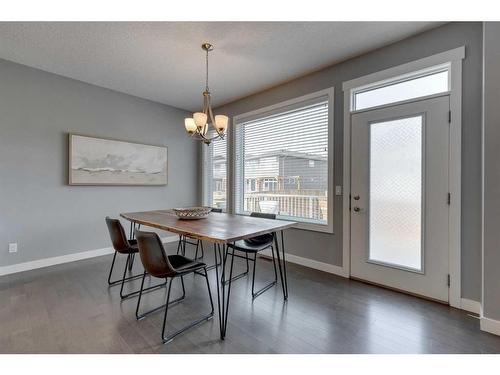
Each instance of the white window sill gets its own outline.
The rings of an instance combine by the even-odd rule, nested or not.
[[[305,230],[310,231],[334,234],[333,229],[333,224],[332,222],[328,224],[323,224],[312,222],[301,221],[297,219],[292,217],[282,216],[277,215],[276,219],[286,221],[293,221],[298,224],[291,229]],[[250,216],[250,212],[243,213],[235,213],[238,215],[246,216]]]

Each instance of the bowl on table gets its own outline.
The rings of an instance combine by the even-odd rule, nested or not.
[[[206,218],[210,213],[212,209],[210,208],[212,207],[189,207],[187,208],[174,208],[173,210],[179,219],[188,220],[193,220]]]

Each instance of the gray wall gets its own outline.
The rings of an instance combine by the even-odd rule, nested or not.
[[[361,56],[349,60],[268,90],[220,107],[217,112],[233,116],[329,87],[335,86],[335,94],[334,135],[335,139],[334,185],[342,185],[343,119],[343,103],[342,82],[381,70],[464,45],[466,46],[466,58],[463,65],[463,101],[462,194],[462,297],[479,301],[481,290],[481,163],[481,106],[482,52],[482,23],[452,23],[415,36]],[[336,265],[342,265],[342,197],[334,197],[334,235],[296,230],[290,232],[287,240],[289,253]],[[322,41],[326,48],[336,48],[328,45],[328,41]]]
[[[483,316],[500,321],[500,194],[500,172],[499,161],[500,139],[500,108],[499,104],[500,92],[500,22],[485,22],[484,27],[484,151],[484,244],[483,262],[484,266],[483,273],[484,280],[483,295]]]
[[[119,212],[196,204],[198,179],[196,168],[198,148],[185,134],[183,126],[184,111],[6,61],[0,59],[0,266],[110,246],[104,219],[105,215],[117,216]],[[160,187],[104,187],[67,185],[68,132],[79,133],[168,146],[168,185]],[[8,254],[8,242],[18,242],[18,253]]]

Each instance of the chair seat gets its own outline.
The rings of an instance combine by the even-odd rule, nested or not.
[[[199,269],[207,266],[202,262],[195,261],[191,259],[181,255],[168,255],[168,259],[170,263],[177,273],[184,273]]]
[[[134,240],[128,240],[128,242],[129,246],[124,249],[121,249],[117,252],[124,254],[134,254],[139,252],[138,246],[137,244],[137,240],[133,239]]]
[[[137,240],[133,239],[132,240],[128,240],[128,242],[130,246],[125,250],[119,252],[126,254],[131,254],[138,253],[139,251],[137,243]]]
[[[250,241],[253,239],[247,240],[242,240],[236,241],[234,245],[232,244],[228,244],[228,247],[232,248],[235,250],[245,252],[258,252],[263,250],[271,246],[273,241],[273,237],[269,235],[269,240],[267,241]]]

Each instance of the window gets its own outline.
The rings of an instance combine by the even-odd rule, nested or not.
[[[367,87],[360,88],[353,90],[352,101],[352,110],[360,110],[378,106],[416,98],[450,91],[449,90],[449,65],[432,68],[423,72],[416,72],[404,77],[397,77],[392,79],[388,82],[382,82],[371,84]]]
[[[279,218],[301,222],[304,229],[312,229],[331,231],[331,220],[329,216],[330,195],[329,166],[331,162],[329,125],[331,117],[330,105],[333,100],[332,90],[326,90],[321,92],[244,115],[238,116],[234,119],[235,149],[235,213],[240,214],[247,214],[254,211],[261,212],[276,213]]]
[[[227,190],[227,142],[225,138],[224,140],[215,140],[208,146],[202,144],[203,150],[203,204],[207,206],[221,208],[226,212]],[[209,135],[213,136],[214,134]]]

